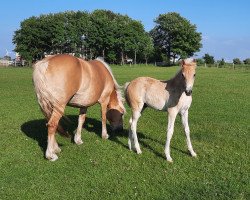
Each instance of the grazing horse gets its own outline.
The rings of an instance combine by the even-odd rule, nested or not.
[[[191,105],[192,99],[192,90],[195,78],[196,63],[194,59],[189,58],[182,61],[181,66],[181,70],[171,79],[166,81],[162,81],[147,77],[140,77],[135,79],[129,83],[125,84],[125,96],[128,103],[132,110],[132,115],[129,122],[130,122],[129,138],[128,142],[129,148],[135,150],[138,154],[142,153],[138,142],[137,133],[136,135],[137,122],[142,112],[146,107],[150,107],[159,110],[168,112],[168,119],[167,138],[165,148],[165,152],[167,161],[172,162],[172,159],[170,155],[170,141],[173,134],[175,120],[178,113],[181,115],[182,123],[185,131],[188,149],[192,156],[195,157],[197,156],[193,149],[190,138],[190,131],[188,123],[188,110]]]
[[[55,155],[61,151],[56,141],[55,136],[56,129],[60,132],[65,132],[59,124],[59,120],[63,115],[66,105],[74,107],[80,108],[80,111],[77,130],[74,139],[75,143],[79,145],[83,143],[81,139],[81,132],[83,124],[85,120],[87,108],[97,103],[98,102],[101,106],[102,120],[102,138],[107,139],[108,137],[106,126],[106,120],[109,120],[112,130],[123,129],[123,115],[125,111],[119,86],[114,77],[108,65],[103,61],[99,59],[91,61],[87,61],[68,55],[55,55],[46,58],[38,62],[34,66],[33,77],[33,81],[39,105],[47,120],[48,134],[48,140],[47,149],[45,154],[46,158],[52,161],[56,160],[59,156]]]

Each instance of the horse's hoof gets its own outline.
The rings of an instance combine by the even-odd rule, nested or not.
[[[172,158],[167,158],[167,160],[169,163],[173,163],[173,162]]]
[[[61,151],[61,150],[58,146],[55,150],[55,153],[60,153]]]
[[[50,161],[55,161],[59,158],[58,157],[56,154],[52,154],[48,156],[46,154],[46,158]]]

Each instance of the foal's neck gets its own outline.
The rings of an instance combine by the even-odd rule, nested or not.
[[[174,77],[167,81],[166,80],[167,84],[167,87],[168,89],[174,91],[172,90],[177,91],[181,93],[185,91],[185,81],[183,76],[182,75],[182,71],[180,70]]]

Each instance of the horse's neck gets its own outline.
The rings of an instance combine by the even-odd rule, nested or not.
[[[182,93],[185,89],[185,85],[184,78],[183,80],[181,69],[173,78],[165,82],[167,82],[167,88],[170,90],[174,91],[178,91]]]
[[[109,103],[108,106],[111,107],[118,106],[119,102],[118,101],[116,90],[114,89],[111,94],[110,97]]]

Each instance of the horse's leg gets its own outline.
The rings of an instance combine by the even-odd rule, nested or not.
[[[80,108],[80,111],[78,121],[78,125],[77,130],[75,134],[74,139],[75,143],[79,145],[83,143],[82,139],[81,138],[81,133],[83,125],[85,121],[87,108]]]
[[[132,146],[133,148],[133,145],[130,145],[131,144],[131,140],[133,141],[135,149],[137,153],[137,154],[141,154],[142,152],[140,148],[140,146],[138,140],[136,131],[137,127],[137,123],[139,118],[141,115],[139,111],[133,111],[132,116],[132,120],[130,120],[131,124],[130,123],[130,128],[132,133],[133,134],[129,133],[129,140],[130,140],[129,142],[130,147]]]
[[[194,152],[191,142],[190,135],[190,131],[188,121],[188,110],[184,111],[186,112],[181,113],[181,117],[183,126],[186,136],[186,140],[188,148],[188,149],[190,153],[193,157],[195,157],[198,155]]]
[[[167,160],[167,161],[172,162],[173,162],[173,161],[170,155],[170,143],[174,130],[174,125],[177,113],[178,113],[175,108],[169,108],[168,111],[168,123],[167,136],[165,148],[165,153]]]
[[[55,154],[58,153],[62,150],[59,147],[57,142],[56,141],[55,135],[58,125],[60,119],[62,115],[62,114],[56,111],[53,111],[49,121],[47,124],[48,128],[48,141],[46,153],[46,158],[50,160],[50,161],[54,161],[58,159],[58,156]]]
[[[107,124],[106,126],[107,121],[106,116],[107,111],[107,107],[108,103],[103,102],[102,104],[101,102],[101,106],[102,120],[102,138],[104,139],[108,139],[109,137],[109,135],[107,133],[107,127],[106,129]]]

